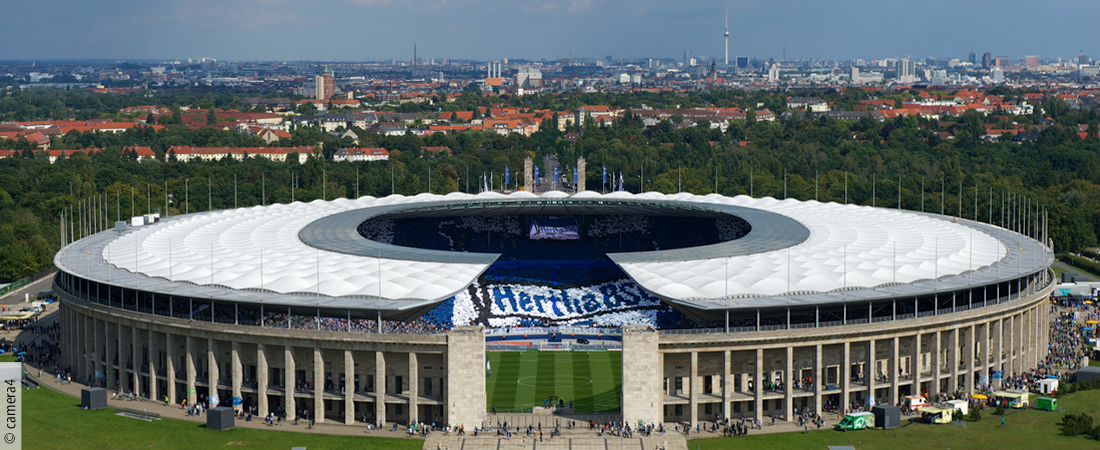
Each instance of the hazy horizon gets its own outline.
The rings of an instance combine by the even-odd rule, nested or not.
[[[870,0],[815,2],[800,0],[749,1],[585,0],[547,0],[537,3],[512,0],[175,0],[160,2],[116,0],[100,3],[69,0],[43,0],[35,2],[9,2],[0,14],[13,38],[0,60],[117,59],[182,60],[205,57],[221,60],[324,61],[412,60],[414,42],[421,60],[438,59],[494,60],[504,58],[555,60],[570,57],[605,58],[655,57],[681,59],[686,48],[694,55],[723,58],[724,9],[729,8],[730,58],[741,55],[765,59],[792,59],[870,59],[931,56],[965,58],[970,51],[1020,59],[1029,54],[1051,59],[1076,57],[1079,50],[1098,56],[1091,19],[1100,13],[1100,1],[1052,0],[1038,4],[1019,0],[958,2],[933,0],[918,5]]]

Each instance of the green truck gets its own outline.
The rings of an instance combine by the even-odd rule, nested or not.
[[[845,415],[843,419],[835,427],[837,430],[844,431],[858,430],[868,428],[875,428],[875,418],[873,413],[869,412],[861,412],[859,413],[852,413]]]
[[[1057,402],[1056,398],[1050,397],[1038,397],[1036,409],[1048,411],[1057,411]]]

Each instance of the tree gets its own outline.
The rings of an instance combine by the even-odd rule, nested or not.
[[[217,125],[218,121],[217,114],[215,108],[212,107],[207,110],[207,125],[212,126]]]

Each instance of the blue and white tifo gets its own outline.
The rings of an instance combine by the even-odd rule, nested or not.
[[[58,253],[57,267],[79,269],[98,281],[144,292],[171,292],[169,303],[150,306],[179,316],[184,308],[209,308],[204,314],[256,317],[340,323],[376,318],[408,322],[421,318],[441,328],[473,324],[494,327],[573,325],[612,326],[639,324],[663,328],[744,320],[758,323],[804,315],[843,315],[846,302],[874,302],[902,295],[915,297],[999,280],[1040,267],[1047,257],[1038,240],[1028,240],[993,224],[919,212],[844,204],[738,196],[615,192],[611,193],[484,193],[374,197],[262,206],[169,217],[155,224],[98,234],[81,242],[82,250]],[[1034,250],[1040,257],[1019,257]]]
[[[452,322],[454,326],[480,324],[497,327],[568,325],[617,326],[633,324],[642,324],[657,327],[658,323],[676,319],[680,315],[628,278],[595,285],[564,288],[515,284],[481,284],[476,282],[453,298]]]

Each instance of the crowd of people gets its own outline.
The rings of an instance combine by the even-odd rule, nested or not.
[[[724,437],[743,436],[748,435],[751,429],[761,429],[761,421],[749,418],[742,418],[738,419],[728,419],[716,421],[714,428],[720,429]]]
[[[378,333],[378,321],[373,319],[352,319],[332,317],[299,315],[269,312],[264,315],[263,323],[264,327],[346,332],[367,333]],[[446,332],[446,329],[421,318],[410,321],[382,321],[381,332],[387,334],[436,334]]]

